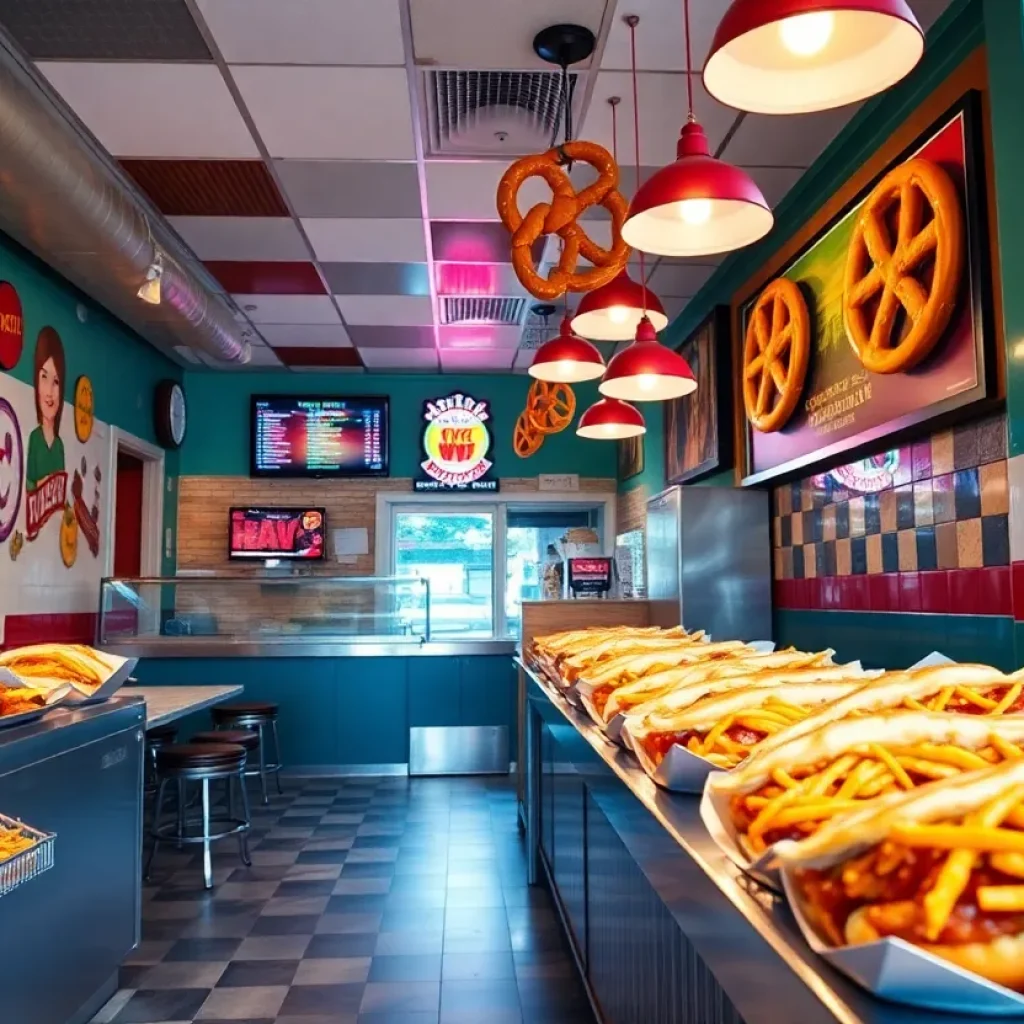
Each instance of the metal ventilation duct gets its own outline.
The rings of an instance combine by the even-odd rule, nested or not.
[[[163,222],[162,217],[135,193],[128,181],[6,35],[0,31],[0,227],[172,358],[180,345],[199,350],[222,362],[247,362],[250,347],[228,307],[198,262]],[[137,298],[137,291],[158,251],[163,255],[162,304],[150,307]]]
[[[441,325],[480,324],[518,326],[522,319],[526,304],[526,299],[521,297],[450,297],[441,298]]]
[[[564,103],[561,73],[490,70],[427,70],[425,74],[428,156],[480,155],[489,156],[518,155],[548,149],[560,136]],[[570,101],[575,104],[583,97],[582,72],[570,72],[569,77]],[[579,110],[574,108],[574,123],[579,121]]]

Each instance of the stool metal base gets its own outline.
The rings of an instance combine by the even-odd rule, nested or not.
[[[269,803],[267,776],[273,774],[279,795],[283,794],[280,777],[282,767],[276,718],[269,718],[263,715],[238,714],[217,724],[217,730],[246,729],[256,731],[259,737],[258,766],[246,766],[245,777],[260,777],[262,802],[265,806]],[[268,726],[273,744],[273,761],[267,761],[267,730]]]
[[[238,835],[240,858],[245,866],[252,866],[248,846],[248,833],[251,827],[251,818],[244,767],[228,772],[206,768],[185,769],[162,775],[160,780],[150,837],[152,845],[143,876],[148,880],[160,843],[174,843],[179,849],[188,844],[203,843],[204,888],[213,888],[211,843],[233,835]],[[210,783],[223,780],[226,784],[228,805],[226,817],[212,817]],[[189,782],[201,782],[201,817],[188,817],[187,810],[186,787]],[[168,783],[177,782],[177,816],[174,822],[161,824]],[[236,783],[240,793],[243,815],[236,818],[234,790]],[[189,833],[191,828],[200,829],[194,834]]]

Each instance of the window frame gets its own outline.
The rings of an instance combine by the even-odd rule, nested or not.
[[[517,639],[509,635],[506,602],[508,506],[546,504],[594,508],[599,510],[601,552],[607,556],[613,555],[616,532],[616,494],[612,492],[556,492],[522,491],[508,493],[459,494],[450,492],[435,494],[422,494],[407,492],[379,492],[376,497],[374,550],[376,575],[395,575],[395,516],[397,512],[440,513],[494,512],[493,531],[492,608],[493,635],[488,638],[467,638],[467,642],[477,639],[504,640]]]

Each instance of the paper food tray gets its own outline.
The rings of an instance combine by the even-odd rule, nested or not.
[[[138,658],[126,658],[102,652],[107,660],[116,663],[116,667],[114,671],[92,694],[88,694],[73,687],[69,702],[80,705],[88,705],[104,701],[113,696],[127,681],[137,665]]]
[[[604,725],[604,731],[608,738],[613,742],[622,746],[626,747],[626,736],[623,729],[627,717],[622,713],[617,713],[609,722]]]
[[[635,755],[645,773],[659,786],[669,791],[694,795],[700,795],[703,791],[707,777],[713,772],[725,770],[706,759],[694,754],[683,747],[675,745],[667,752],[660,765],[656,766],[640,743],[634,743],[631,736],[628,745]]]
[[[8,669],[0,669],[0,688],[28,688],[46,691],[46,705],[42,707],[12,715],[0,716],[0,729],[6,728],[38,720],[55,708],[67,703],[72,689],[70,685],[64,684],[48,688],[33,685],[34,680],[24,680]]]
[[[714,791],[706,780],[700,806],[700,815],[711,837],[726,856],[747,875],[759,883],[778,892],[782,891],[781,879],[773,848],[769,847],[765,852],[755,859],[751,859],[740,846],[738,835],[729,815],[729,793]]]
[[[804,938],[817,954],[860,986],[881,998],[905,1005],[949,1013],[995,1017],[1018,1017],[1024,1014],[1024,996],[939,958],[901,939],[890,938],[855,946],[833,947],[823,940],[805,917],[797,888],[787,869],[780,872],[785,894]]]

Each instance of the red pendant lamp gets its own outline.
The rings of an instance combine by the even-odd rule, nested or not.
[[[602,395],[629,402],[640,401],[662,401],[684,396],[697,389],[697,381],[686,359],[658,342],[654,327],[645,317],[638,327],[635,342],[612,358],[598,387]]]
[[[793,114],[829,109],[856,102],[879,93],[901,80],[916,66],[924,51],[924,33],[906,0],[734,0],[718,27],[702,75],[707,91],[724,104],[751,112],[769,114]]]
[[[528,373],[535,378],[549,382],[573,384],[598,378],[604,373],[605,367],[604,361],[598,349],[588,341],[574,334],[571,327],[570,319],[567,314],[562,320],[559,335],[543,344],[536,354]]]
[[[658,332],[668,325],[668,318],[660,301],[645,285],[632,280],[625,268],[609,283],[583,296],[572,322],[573,330],[585,337],[599,341],[621,341],[633,338],[640,320],[646,312]],[[612,114],[612,132],[613,156],[617,162],[617,107],[621,97],[613,96],[608,99]],[[640,169],[637,163],[637,179],[639,184]]]
[[[773,225],[773,215],[758,187],[743,170],[711,156],[707,137],[694,115],[689,16],[689,0],[684,0],[684,13],[687,73],[688,116],[677,145],[677,161],[654,174],[637,192],[632,202],[621,234],[628,244],[644,252],[677,257],[708,255],[736,250],[765,237]]]
[[[626,402],[609,398],[603,398],[588,408],[579,419],[576,432],[577,436],[591,439],[606,440],[624,439],[645,434],[646,426],[642,415],[636,407]]]

